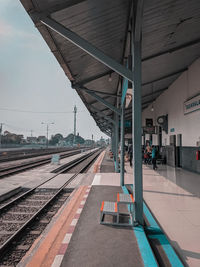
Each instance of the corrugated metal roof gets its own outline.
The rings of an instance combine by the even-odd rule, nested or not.
[[[200,56],[200,1],[196,0],[161,0],[144,0],[144,10],[142,34],[143,41],[142,46],[142,98],[143,108],[147,106],[159,96],[194,60]],[[131,0],[112,0],[108,1],[104,0],[66,0],[20,0],[29,14],[34,11],[39,12],[51,13],[52,18],[78,34],[85,39],[118,62],[122,63],[127,54],[124,53],[127,36]],[[73,44],[68,41],[61,36],[40,23],[36,23],[38,29],[54,54],[63,69],[70,80],[77,84],[96,76],[106,74],[106,75],[85,84],[86,87],[91,90],[117,95],[119,92],[118,87],[120,79],[119,75],[115,73],[111,73],[112,81],[109,82],[109,68],[104,65]],[[113,116],[113,112],[106,108],[103,104],[99,103],[91,96],[82,90],[78,90],[79,95],[97,122],[99,120],[90,105],[93,105],[100,110],[104,110],[105,114]],[[106,95],[102,96],[111,104],[117,105],[117,98]]]

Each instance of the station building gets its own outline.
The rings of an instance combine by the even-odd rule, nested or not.
[[[198,153],[200,146],[200,59],[197,59],[170,85],[168,89],[164,92],[143,110],[142,115],[142,124],[145,128],[147,118],[151,118],[155,126],[157,132],[151,135],[149,134],[144,134],[144,138],[146,141],[152,139],[152,144],[163,148],[163,157],[166,157],[166,161],[168,165],[176,167],[181,167],[188,170],[200,173],[200,165],[198,159]],[[162,123],[159,124],[159,117],[163,116],[166,117],[167,131],[163,130]]]
[[[188,1],[179,1],[119,0],[111,1],[83,0],[57,1],[21,0],[21,2],[54,55],[71,83],[72,87],[78,94],[101,131],[111,137],[111,148],[113,152],[116,172],[120,171],[122,187],[124,183],[124,135],[126,131],[126,124],[131,124],[131,130],[133,146],[133,182],[135,186],[136,214],[136,221],[143,225],[142,212],[142,142],[144,146],[147,141],[158,146],[159,152],[168,165],[179,167],[200,173],[200,156],[198,151],[199,139],[199,65],[200,37],[199,33],[200,19],[200,2],[196,0]],[[121,161],[119,166],[118,154],[119,144],[121,145]],[[143,135],[141,139],[142,127],[143,125]]]

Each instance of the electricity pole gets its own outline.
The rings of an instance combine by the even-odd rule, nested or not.
[[[74,137],[73,144],[75,144],[76,134],[76,120],[77,108],[75,104],[74,108],[74,112],[73,110],[74,116]]]
[[[47,125],[47,136],[46,134],[47,138],[46,142],[46,146],[48,149],[48,138],[49,126],[50,124],[54,124],[54,122],[50,123],[46,123],[42,122],[41,124],[43,124]]]
[[[0,123],[0,149],[1,147],[1,143],[2,131],[3,123]]]

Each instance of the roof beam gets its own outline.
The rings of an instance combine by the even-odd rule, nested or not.
[[[96,113],[97,111],[97,113],[99,116],[104,118],[110,122],[114,124],[115,124],[115,121],[103,113],[102,114],[101,110],[99,110],[93,106],[90,107],[93,109]]]
[[[92,105],[100,102],[97,100],[95,100],[91,102],[90,105]],[[103,97],[104,101],[105,100],[109,98],[111,97],[109,96]],[[107,108],[103,110],[102,111],[109,109]]]
[[[164,88],[163,88],[159,90],[153,92],[142,96],[142,98],[144,98],[150,96],[155,95],[159,93],[161,93],[168,89],[168,87]],[[127,111],[131,110],[131,112],[129,112],[125,113],[125,116],[131,114],[132,114],[132,107],[126,110]],[[146,103],[145,101],[143,104],[142,102],[142,105]]]
[[[169,88],[167,86],[166,88],[160,89],[151,93],[147,94],[142,96],[142,98],[146,97],[160,93],[161,93]]]
[[[197,39],[186,43],[170,49],[154,54],[149,56],[142,59],[142,62],[150,60],[155,58],[166,54],[175,52],[184,48],[186,48],[190,46],[192,46],[196,44],[200,43],[200,39]]]
[[[121,95],[109,94],[111,93],[97,91],[95,90],[91,90],[85,87],[80,85],[81,84],[76,83],[78,84],[73,85],[75,84],[72,84],[72,88],[79,90],[79,89],[82,90],[86,91],[86,92],[90,91],[88,92],[93,92],[99,94],[108,95],[106,96],[117,98],[117,97],[121,98]]]
[[[32,16],[33,19],[40,20],[40,22],[52,30],[56,32],[72,43],[77,46],[88,54],[90,55],[119,74],[125,78],[132,82],[133,78],[132,71],[126,68],[115,60],[105,54],[100,50],[74,32],[64,26],[51,18],[47,17],[42,17],[37,13],[33,13]]]
[[[49,8],[44,11],[45,15],[49,15],[53,13],[58,12],[65,9],[81,3],[87,0],[69,0],[66,2],[67,1],[63,1],[63,3],[56,4],[49,7]]]
[[[173,72],[169,74],[166,75],[154,80],[144,83],[141,85],[143,86],[156,82],[157,82],[170,77],[178,74],[182,73],[188,69],[189,68],[184,68],[180,70],[179,71]]]
[[[148,107],[148,105],[146,105],[141,108],[144,109]]]
[[[109,124],[107,128],[104,127],[106,126],[101,123],[97,121],[97,125],[101,128],[100,129],[106,130],[110,129]]]
[[[150,100],[143,103],[142,104],[142,105],[146,105],[155,101],[156,97],[154,97],[154,98]]]
[[[107,129],[106,129],[99,127],[101,131],[107,135],[107,136],[111,137],[111,132]]]
[[[101,112],[103,112],[107,110],[111,110],[110,109],[106,107],[107,108],[102,109]]]
[[[121,115],[121,113],[120,109],[117,108],[108,102],[104,99],[99,96],[95,93],[90,91],[91,90],[87,90],[86,93],[90,95],[100,102],[107,107],[119,115]]]
[[[76,86],[76,84],[81,85],[81,86],[91,82],[100,78],[104,77],[113,73],[114,72],[113,70],[109,70],[109,71],[99,74],[96,75],[86,79],[78,82],[79,83],[74,83],[74,86]]]
[[[99,123],[103,126],[108,126],[111,125],[107,122],[109,121],[107,121],[103,119],[98,117],[98,116],[94,117],[97,119],[98,123]]]

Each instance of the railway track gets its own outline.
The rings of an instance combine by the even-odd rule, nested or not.
[[[80,148],[70,149],[56,148],[58,149],[53,148],[55,149],[47,149],[29,150],[16,151],[4,152],[0,152],[0,163],[5,162],[18,160],[31,158],[36,157],[37,157],[54,154],[58,153],[67,152],[74,150],[80,150]],[[5,155],[2,153],[6,153]]]
[[[31,150],[13,151],[8,151],[0,152],[0,163],[4,162],[17,160],[21,159],[25,159],[35,157],[43,156],[51,154],[56,153],[66,152],[68,150],[64,149],[39,149],[37,150]]]
[[[45,219],[44,215],[47,208],[61,195],[67,196],[64,199],[70,195],[70,191],[65,192],[67,186],[76,178],[78,174],[84,171],[94,160],[101,152],[101,150],[97,150],[90,153],[79,158],[79,159],[68,164],[61,170],[57,172],[54,176],[37,186],[29,190],[23,194],[4,205],[0,207],[0,256],[1,254],[0,264],[5,265],[6,260],[4,258],[9,256],[7,256],[8,249],[13,247],[17,256],[15,261],[14,259],[14,267],[16,263],[17,264],[29,248],[31,246],[20,246],[17,242],[25,237],[23,235],[25,232],[30,235],[31,230],[27,232],[27,229],[31,229],[31,225],[34,225],[34,222],[37,221],[40,216],[44,217],[43,222]],[[72,174],[68,181],[63,184],[58,190],[42,191],[40,189],[41,186],[53,179],[60,174],[75,167],[79,168],[76,173]],[[8,253],[11,257],[12,261],[15,257],[13,255]],[[8,264],[12,263],[9,257]]]
[[[47,164],[51,162],[51,157],[47,157],[49,158],[42,159],[38,159],[23,163],[15,165],[10,167],[0,168],[0,178],[7,177],[5,176],[11,175],[28,170],[29,169],[41,166],[42,165]],[[81,150],[75,150],[75,151],[64,153],[63,152],[60,156],[61,159],[67,157],[75,155],[81,152]]]

